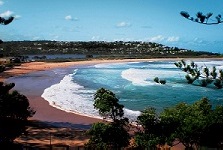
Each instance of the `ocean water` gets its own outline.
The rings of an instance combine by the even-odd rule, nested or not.
[[[81,66],[74,68],[70,68],[70,72],[63,76],[62,80],[58,83],[52,85],[44,90],[42,97],[48,101],[53,106],[66,111],[73,112],[92,117],[99,118],[98,111],[93,108],[93,96],[97,89],[102,88],[102,87],[110,90],[115,93],[119,100],[125,107],[125,116],[129,118],[134,122],[141,111],[147,107],[155,107],[159,113],[163,108],[172,106],[180,102],[192,103],[206,96],[214,105],[223,103],[223,89],[217,89],[212,85],[207,87],[203,87],[187,84],[185,77],[185,73],[175,67],[174,62],[176,61],[151,61],[149,62],[133,62],[100,64],[85,66]],[[216,66],[217,69],[223,69],[223,61],[217,61],[208,60],[204,61],[194,61],[200,66]],[[158,84],[153,81],[155,77],[167,80],[165,85]]]

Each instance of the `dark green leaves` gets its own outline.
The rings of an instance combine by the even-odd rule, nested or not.
[[[35,113],[35,111],[30,108],[28,98],[16,91],[12,91],[12,88],[16,85],[13,83],[9,84],[5,84],[2,82],[0,82],[0,143],[3,142],[11,142],[17,137],[24,133],[26,129],[25,127],[29,117],[32,117]]]
[[[193,84],[195,82],[193,81],[198,81],[198,82],[201,86],[205,87],[212,84],[218,88],[218,89],[222,88],[223,82],[223,71],[221,70],[220,69],[218,73],[216,67],[214,66],[211,68],[205,67],[207,66],[198,68],[197,64],[196,64],[192,61],[189,63],[184,60],[182,60],[174,63],[176,67],[183,71],[187,73],[185,76],[186,79],[189,84]]]
[[[188,19],[190,16],[188,13],[189,12],[183,11],[181,11],[180,14],[184,17]]]
[[[89,141],[86,145],[87,148],[92,149],[120,149],[121,147],[125,147],[129,145],[130,136],[129,136],[128,132],[123,124],[119,122],[107,123],[109,124],[101,123],[100,122],[98,123],[93,124],[92,128],[89,130],[87,134],[91,136]]]
[[[196,17],[191,17],[189,13],[185,11],[182,11],[180,12],[181,16],[182,16],[187,19],[192,21],[195,22],[208,25],[219,24],[223,22],[221,15],[219,13],[216,17],[215,15],[215,21],[212,20],[214,19],[210,20],[214,22],[209,22],[211,17],[213,16],[213,13],[210,12],[206,14],[206,15],[201,12],[197,12]]]
[[[162,84],[166,84],[166,80],[162,79],[160,79],[157,77],[155,77],[154,80],[154,82]]]
[[[7,19],[0,17],[0,24],[4,25],[8,25],[10,23],[14,20],[14,17],[10,17]]]
[[[94,107],[99,110],[99,114],[105,118],[111,118],[113,122],[103,123],[99,123],[93,124],[92,128],[91,128],[87,134],[91,136],[89,141],[86,145],[87,148],[92,149],[119,149],[123,147],[125,147],[129,145],[130,136],[128,132],[128,123],[129,123],[127,118],[122,118],[124,114],[123,110],[124,106],[118,103],[119,101],[115,94],[107,89],[102,88],[98,90],[97,91],[94,96]]]
[[[114,122],[117,118],[121,118],[124,114],[124,112],[123,110],[124,106],[118,103],[119,101],[118,99],[113,92],[110,91],[103,88],[101,88],[95,93],[94,98],[94,107],[99,110],[99,114],[105,118],[111,118]]]
[[[200,22],[203,23],[207,17],[206,16],[201,13],[203,12],[198,12],[197,15],[196,15]]]

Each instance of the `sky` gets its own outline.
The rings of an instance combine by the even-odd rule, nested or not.
[[[213,25],[206,25],[195,23],[184,18],[180,14],[181,11],[186,11],[192,16],[196,16],[196,13],[200,11],[205,14],[211,12],[213,13],[213,20],[216,15],[220,14],[223,16],[223,0],[189,0],[105,0],[0,0],[0,16],[5,17],[14,16],[15,20],[10,24],[5,26],[3,25],[0,26],[0,37],[3,41],[44,40],[69,41],[106,41],[110,42],[117,41],[133,41],[156,42],[167,46],[183,48],[198,51],[206,51],[219,53],[223,53],[223,24]]]

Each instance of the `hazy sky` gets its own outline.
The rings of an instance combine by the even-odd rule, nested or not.
[[[213,16],[220,14],[223,16],[223,0],[153,0],[0,0],[0,16],[5,17],[12,15],[17,18],[10,25],[0,27],[0,37],[3,41],[18,40],[52,40],[75,41],[114,41],[118,40],[127,41],[146,41],[157,42],[169,46],[173,46],[195,50],[218,52],[223,53],[223,24],[209,26],[196,23],[187,20],[180,15],[180,11],[186,11],[194,16],[198,11],[202,11],[204,13],[213,12]]]

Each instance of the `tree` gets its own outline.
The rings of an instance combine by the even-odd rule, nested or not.
[[[127,147],[129,144],[130,136],[128,132],[125,127],[127,126],[126,122],[121,121],[123,120],[118,120],[120,121],[112,122],[107,124],[105,123],[101,123],[101,122],[93,124],[92,128],[86,133],[91,136],[89,142],[85,145],[87,148],[94,149],[120,149],[123,147]]]
[[[117,102],[119,102],[119,101],[117,97],[116,97],[114,93],[106,89],[102,88],[98,90],[97,91],[94,96],[94,107],[99,110],[99,114],[105,118],[109,117],[110,118],[114,121],[115,121],[119,118],[122,118],[124,114],[123,108],[125,107]]]
[[[142,130],[138,132],[135,136],[135,142],[139,149],[153,148],[159,145],[161,146],[165,144],[172,146],[182,143],[185,147],[185,149],[193,149],[198,147],[203,146],[210,148],[218,148],[222,147],[223,137],[222,133],[223,131],[223,105],[212,106],[211,102],[206,98],[202,98],[201,100],[197,101],[192,104],[188,104],[183,102],[171,107],[164,109],[158,116],[154,108],[146,108],[138,118],[139,123],[142,127]]]
[[[138,148],[143,149],[150,147],[154,148],[155,147],[159,144],[160,144],[160,129],[161,129],[159,125],[160,121],[156,113],[156,112],[155,108],[146,108],[146,109],[142,111],[141,115],[137,117],[138,122],[142,127],[143,128],[142,131],[138,132],[135,137],[135,142]]]
[[[35,111],[29,106],[29,102],[27,98],[27,97],[12,89],[15,85],[14,83],[6,84],[2,82],[0,82],[0,143],[9,143],[13,142],[14,139],[18,137],[22,134],[25,133],[26,129],[27,122],[29,117],[32,117],[35,113]]]
[[[205,144],[205,145],[209,145],[211,142],[206,139],[210,139],[210,135],[212,135],[218,141],[214,141],[218,143],[220,139],[216,138],[219,135],[215,135],[211,134],[213,130],[212,126],[216,124],[218,120],[217,120],[212,117],[217,114],[212,112],[221,112],[223,111],[214,110],[210,102],[207,98],[204,98],[200,100],[190,105],[189,105],[185,103],[180,103],[173,107],[167,108],[161,113],[160,118],[162,120],[170,120],[168,121],[173,122],[178,126],[174,126],[173,125],[174,129],[170,135],[174,139],[176,139],[185,146],[186,149],[192,149],[195,147],[201,146]],[[223,125],[221,122],[221,126]]]
[[[106,149],[107,147],[107,137],[106,132],[109,127],[110,126],[104,123],[98,122],[100,123],[94,123],[89,131],[87,131],[87,134],[91,136],[89,141],[87,142],[89,143],[86,143],[85,147],[88,147],[94,149]]]
[[[129,145],[130,136],[128,132],[128,123],[129,123],[127,118],[123,118],[124,112],[123,110],[124,106],[118,103],[118,99],[113,92],[110,91],[103,88],[102,88],[98,90],[97,91],[94,96],[94,107],[99,110],[99,114],[106,118],[108,117],[112,119],[112,122],[102,123],[101,122],[93,124],[92,128],[88,131],[88,135],[90,135],[91,136],[86,146],[87,147],[91,149],[120,149]]]
[[[223,107],[222,105],[218,105],[212,110],[212,114],[209,116],[208,121],[209,123],[207,128],[203,134],[201,139],[200,144],[207,147],[218,148],[222,148],[223,137],[222,132],[223,134]]]
[[[212,69],[209,69],[207,66],[199,68],[197,67],[199,66],[192,61],[189,63],[183,60],[182,60],[178,62],[175,62],[175,66],[183,71],[187,73],[185,77],[187,80],[189,84],[191,84],[195,82],[193,81],[198,81],[199,84],[204,87],[213,83],[218,89],[221,89],[223,86],[223,70],[219,70],[217,73],[217,70],[215,66],[212,67]]]
[[[201,12],[197,12],[196,17],[191,17],[189,13],[185,11],[182,11],[180,12],[181,16],[182,16],[187,19],[194,22],[207,25],[213,25],[223,23],[222,17],[219,13],[216,17],[215,15],[215,21],[212,20],[214,19],[210,19],[213,15],[214,14],[210,12],[206,14],[204,14]],[[212,21],[214,22],[209,22]]]
[[[141,115],[137,117],[138,123],[142,126],[142,130],[135,135],[135,142],[138,148],[142,149],[149,148],[154,148],[158,146],[164,146],[165,144],[169,144],[167,145],[172,146],[172,141],[174,140],[171,136],[171,134],[175,131],[173,130],[177,125],[179,125],[174,122],[170,122],[170,120],[161,119],[160,116],[157,115],[155,108],[151,107],[149,107],[142,111]]]

